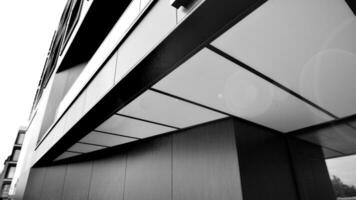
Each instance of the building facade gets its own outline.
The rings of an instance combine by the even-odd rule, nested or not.
[[[16,169],[17,164],[21,150],[22,145],[25,137],[26,129],[25,127],[20,127],[19,131],[18,131],[14,146],[13,147],[11,155],[5,160],[3,170],[0,175],[0,187],[1,185],[0,192],[0,199],[3,200],[10,199],[10,194],[9,196],[10,189],[10,185],[11,187],[13,177]]]
[[[350,0],[108,0],[69,0],[53,37],[34,101],[26,137],[14,177],[16,184],[10,185],[14,198],[28,200],[69,199],[153,199],[190,199],[203,200],[228,199],[248,200],[267,199],[280,200],[335,199],[324,159],[356,154],[356,84],[356,10],[354,1]]]

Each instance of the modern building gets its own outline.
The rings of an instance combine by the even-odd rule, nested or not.
[[[35,200],[74,199],[177,200],[183,199],[206,200],[255,200],[263,199],[284,200],[335,199],[324,159],[356,154],[356,5],[354,0],[126,0],[69,0],[53,37],[32,109],[30,124],[14,177],[17,183],[11,186],[15,199]]]
[[[0,175],[0,187],[1,185],[0,192],[0,200],[3,200],[10,199],[9,192],[12,181],[16,168],[16,166],[18,161],[25,135],[26,131],[26,127],[20,127],[19,131],[18,131],[14,146],[13,147],[11,155],[4,161],[4,166],[3,170]]]

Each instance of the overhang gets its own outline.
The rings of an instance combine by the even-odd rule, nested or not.
[[[119,145],[228,117],[235,117],[280,133],[297,137],[323,147],[326,158],[348,155],[356,153],[356,126],[355,122],[356,104],[356,48],[356,18],[351,3],[341,0],[272,0],[268,1],[260,0],[228,0],[220,1],[206,0],[139,63],[88,112],[41,159],[39,164],[93,152]]]

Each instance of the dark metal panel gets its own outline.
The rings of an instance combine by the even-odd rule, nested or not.
[[[30,172],[26,188],[25,192],[24,197],[25,200],[39,200],[41,197],[43,182],[44,178],[46,174],[46,168],[32,168],[30,171]]]
[[[312,144],[298,139],[290,138],[289,137],[288,142],[291,156],[293,164],[293,167],[300,197],[301,200],[317,199],[328,200],[335,200],[335,196],[330,179],[324,157],[321,147]]]
[[[343,154],[340,153],[331,149],[321,147],[323,152],[324,158],[326,159],[338,157],[342,156]]]
[[[66,200],[87,200],[89,191],[90,183],[92,168],[92,162],[82,162],[80,163],[75,163],[69,164],[67,168],[67,172],[65,178],[65,182],[63,192],[63,199]]]
[[[356,152],[356,115],[352,115],[347,117],[336,120],[318,125],[306,128],[288,133],[288,135],[294,136],[298,138],[325,148],[336,153],[329,154],[330,152],[325,154],[325,158],[334,157],[338,157],[355,154]]]
[[[297,135],[298,138],[315,144],[321,146],[326,147],[340,153],[342,156],[350,154],[356,154],[356,129],[346,124],[337,125],[310,132],[305,132],[307,133]]]
[[[261,127],[245,121],[235,119],[235,131],[241,178],[241,182],[244,199],[251,200],[258,200],[262,199],[267,200],[296,200],[298,199],[295,182],[288,152],[288,147],[284,135]]]
[[[233,121],[230,119],[225,119],[186,130],[176,134],[173,137],[173,200],[230,200],[242,200],[241,192],[239,171],[236,148],[234,137]]]
[[[312,132],[297,135],[297,138],[301,139],[306,141],[320,146],[325,147],[337,152],[342,156],[349,154],[354,154],[356,151],[356,134],[355,136],[356,131],[355,129],[349,126],[345,125],[338,125],[338,126],[322,129]]]
[[[126,162],[126,156],[119,153],[118,155],[110,157],[97,160],[93,161],[93,169],[90,189],[89,198],[91,200],[97,200],[101,199],[110,200],[118,200],[123,199],[123,194],[125,174]]]
[[[132,147],[128,153],[125,189],[125,200],[138,200],[142,199],[149,200],[167,200],[171,199],[171,176],[172,172],[171,161],[171,136],[163,136]]]
[[[354,14],[356,15],[356,1],[354,0],[346,0],[347,3]]]
[[[47,172],[43,182],[43,187],[42,191],[41,200],[60,200],[62,199],[62,195],[67,165],[59,165],[57,166],[53,166],[47,167]]]

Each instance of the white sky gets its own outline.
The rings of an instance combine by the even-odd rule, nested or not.
[[[0,104],[0,172],[2,170],[3,162],[11,152],[19,126],[27,124],[27,121],[46,56],[54,31],[57,27],[61,14],[67,0],[0,0],[0,91],[1,91]],[[327,161],[330,173],[338,176],[346,183],[356,185],[356,156],[352,156],[338,159],[332,159]]]
[[[332,159],[327,160],[327,164],[329,171],[330,176],[335,175],[339,177],[345,183],[350,185],[351,184],[356,186],[356,155],[352,155],[354,156],[349,156],[340,158]]]
[[[0,0],[0,92],[1,90],[0,102],[0,172],[3,167],[3,162],[11,152],[19,126],[27,124],[27,121],[38,83],[53,34],[58,24],[61,13],[65,6],[66,0]]]

